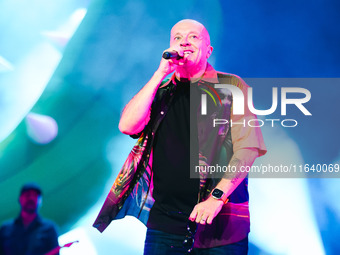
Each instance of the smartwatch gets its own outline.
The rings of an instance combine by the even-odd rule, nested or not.
[[[229,200],[226,194],[221,190],[217,188],[216,188],[212,191],[211,195],[214,199],[221,200],[222,200],[225,205],[228,201]]]

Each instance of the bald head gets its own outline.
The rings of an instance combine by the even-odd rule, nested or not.
[[[175,24],[172,28],[171,31],[171,37],[180,29],[184,28],[188,28],[197,29],[198,32],[199,30],[202,37],[202,39],[204,39],[207,45],[210,45],[210,36],[207,30],[204,26],[204,25],[199,22],[195,20],[189,19],[183,19]]]
[[[207,66],[207,61],[210,56],[212,52],[213,48],[210,44],[210,37],[208,32],[204,26],[200,23],[194,20],[188,19],[183,20],[175,24],[171,30],[170,43],[170,50],[173,50],[179,53],[182,58],[178,60],[178,66],[176,70],[176,77],[198,77],[202,75],[205,71]]]

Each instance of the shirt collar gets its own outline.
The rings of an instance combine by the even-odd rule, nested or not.
[[[218,78],[216,70],[208,63],[207,64],[206,70],[201,79],[201,81],[205,81],[211,83],[218,83]],[[172,83],[175,84],[176,84],[176,78],[175,73],[174,73],[171,78]]]
[[[40,216],[39,217],[39,213],[31,223],[30,225],[32,225],[37,222],[38,223],[40,223],[42,220]],[[23,224],[21,216],[20,215],[14,220],[15,222],[15,224]]]

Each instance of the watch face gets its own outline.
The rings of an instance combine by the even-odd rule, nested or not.
[[[218,189],[214,189],[212,193],[212,196],[218,199],[222,198],[222,197],[224,193],[223,191]]]

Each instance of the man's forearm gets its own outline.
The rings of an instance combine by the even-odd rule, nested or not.
[[[143,130],[145,126],[148,122],[150,118],[150,108],[158,88],[161,83],[165,77],[163,73],[159,72],[155,72],[155,73],[148,83],[135,95],[125,107],[122,114],[119,124],[119,129],[122,133],[130,135],[139,133]]]
[[[223,190],[226,195],[228,196],[232,193],[248,174],[245,170],[247,166],[251,166],[254,162],[258,155],[258,149],[254,148],[245,148],[247,149],[242,149],[236,152],[231,159],[229,165],[228,169],[233,169],[236,171],[230,171],[226,172],[221,180],[217,185],[216,188]]]
[[[237,171],[231,171],[226,173],[216,187],[217,188],[224,191],[228,198],[230,195],[243,180],[247,176],[247,172],[242,172],[241,169],[242,166],[251,166],[258,155],[258,150],[254,148],[248,148],[246,149],[242,149],[236,152],[233,156],[229,164],[230,168],[233,168]],[[194,208],[190,215],[189,219],[197,223],[204,224],[211,224],[213,220],[218,214],[221,210],[224,204],[224,201],[209,196],[206,200],[197,204]]]

